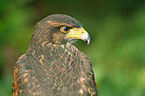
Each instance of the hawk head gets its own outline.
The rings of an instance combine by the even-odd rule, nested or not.
[[[33,35],[32,36],[30,44],[32,45],[35,44],[39,44],[37,43],[48,41],[54,44],[72,44],[78,39],[80,39],[88,42],[87,44],[91,43],[90,42],[90,38],[89,34],[85,30],[80,22],[72,17],[68,16],[69,15],[59,14],[53,14],[55,15],[50,15],[46,17],[36,24]]]

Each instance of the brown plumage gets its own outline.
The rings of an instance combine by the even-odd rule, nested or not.
[[[90,39],[88,33],[82,28],[82,24],[77,20],[69,16],[61,14],[54,14],[56,15],[51,15],[41,20],[41,21],[36,24],[33,35],[32,36],[29,47],[26,53],[19,58],[16,64],[14,69],[13,90],[13,96],[98,96],[97,94],[97,90],[94,78],[94,75],[90,61],[86,55],[78,50],[75,46],[71,45],[72,44],[77,40],[75,39],[82,39],[82,40],[90,42]]]

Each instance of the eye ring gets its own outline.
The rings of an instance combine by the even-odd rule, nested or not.
[[[69,29],[71,28],[64,26],[60,28],[60,31],[66,33],[67,33],[71,30]]]

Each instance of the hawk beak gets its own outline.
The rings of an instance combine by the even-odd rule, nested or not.
[[[67,35],[66,37],[68,38],[79,39],[86,41],[87,41],[87,46],[90,42],[90,37],[87,31],[82,27],[80,28],[74,28],[70,29],[70,31]]]

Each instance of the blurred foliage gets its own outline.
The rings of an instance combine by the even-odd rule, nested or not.
[[[10,96],[12,88],[12,82],[13,70],[15,63],[20,55],[25,53],[29,44],[34,25],[40,20],[48,15],[52,14],[59,13],[67,14],[76,18],[83,24],[86,30],[90,33],[91,37],[91,42],[88,47],[83,41],[78,41],[75,45],[89,57],[92,63],[98,88],[99,96],[145,96],[145,34],[145,1],[141,0],[113,0],[109,1],[105,0],[69,0],[23,0],[4,0],[0,4],[0,92],[1,96]]]

